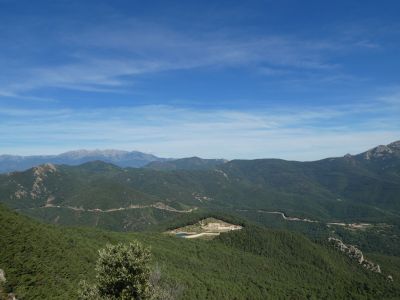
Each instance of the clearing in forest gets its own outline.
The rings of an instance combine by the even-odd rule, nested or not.
[[[220,233],[234,230],[238,230],[242,229],[242,226],[238,225],[231,224],[224,221],[213,218],[206,218],[194,224],[178,228],[167,232],[168,234],[172,234],[184,238],[212,238],[219,235]]]

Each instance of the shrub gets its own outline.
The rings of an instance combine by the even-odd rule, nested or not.
[[[96,275],[94,283],[90,284],[82,281],[79,294],[82,300],[108,299],[133,300],[141,300],[150,299],[151,295],[151,288],[150,279],[151,271],[150,267],[151,257],[151,251],[137,242],[113,245],[108,244],[105,248],[99,251],[99,257],[95,267]]]

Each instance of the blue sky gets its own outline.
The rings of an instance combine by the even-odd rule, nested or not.
[[[309,160],[360,152],[374,146],[400,140],[400,3],[396,1],[199,1],[62,1],[36,1],[0,0],[0,153],[19,154],[48,154],[83,148],[110,148],[142,151],[170,157],[190,156],[236,158],[279,158],[299,160]]]

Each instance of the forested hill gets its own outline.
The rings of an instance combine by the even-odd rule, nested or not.
[[[271,159],[249,160],[234,160],[199,170],[155,170],[151,168],[123,168],[99,161],[89,162],[79,166],[70,166],[46,164],[21,172],[0,175],[0,201],[12,208],[47,221],[70,225],[77,224],[102,227],[117,230],[127,230],[138,229],[172,218],[177,215],[204,209],[234,211],[279,211],[291,216],[309,218],[314,220],[340,222],[387,222],[392,223],[399,219],[400,199],[400,174],[399,141],[386,146],[377,147],[359,155],[328,159],[312,162],[299,162]]]
[[[151,162],[144,167],[159,170],[199,170],[212,169],[217,167],[229,161],[222,159],[202,159],[198,157],[192,157],[188,158],[185,158],[173,160],[163,161],[157,161]]]
[[[399,234],[399,198],[400,192],[398,142],[384,147],[377,147],[359,155],[328,159],[312,162],[296,162],[272,159],[254,160],[236,160],[194,170],[189,168],[183,169],[122,168],[102,161],[95,161],[76,166],[44,164],[25,171],[0,175],[0,201],[16,211],[55,224],[90,226],[118,231],[148,231],[123,233],[103,231],[98,229],[70,228],[41,224],[0,205],[0,268],[6,271],[7,285],[1,289],[15,292],[22,299],[72,299],[76,297],[77,282],[82,278],[92,276],[97,250],[107,243],[138,239],[152,248],[156,262],[160,262],[163,272],[168,279],[184,287],[183,299],[277,299],[281,298],[312,299],[395,299],[399,293],[400,263],[398,256]],[[244,229],[222,234],[212,241],[179,239],[161,233],[174,224],[178,226],[190,224],[217,211],[231,215]],[[329,245],[327,241],[330,236],[342,238],[346,243],[355,244],[371,259],[382,267],[382,274],[369,271]],[[267,227],[282,227],[306,233],[315,243],[298,233],[268,229],[253,225],[253,221]],[[365,227],[342,227],[343,222],[371,222]]]
[[[14,292],[18,299],[76,299],[79,280],[92,278],[98,249],[103,248],[106,243],[128,242],[136,239],[150,247],[154,256],[152,264],[161,268],[163,278],[182,288],[183,292],[181,299],[343,299],[395,299],[400,292],[398,260],[382,256],[379,261],[382,265],[382,274],[371,272],[328,245],[314,243],[298,234],[281,231],[268,230],[248,225],[241,231],[222,234],[221,238],[210,241],[204,240],[188,240],[157,233],[116,233],[90,229],[58,227],[39,223],[0,206],[0,269],[4,270],[7,281],[5,286],[0,286],[0,292]],[[389,273],[396,279],[392,282],[387,279]]]

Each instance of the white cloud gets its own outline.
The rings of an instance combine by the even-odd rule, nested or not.
[[[349,77],[339,72],[340,66],[329,61],[332,54],[351,50],[358,43],[334,39],[330,40],[318,39],[301,39],[292,36],[278,35],[262,35],[258,36],[226,31],[216,33],[206,32],[188,33],[172,30],[156,24],[141,22],[127,19],[100,26],[84,27],[74,34],[63,32],[58,36],[48,37],[53,40],[45,42],[59,49],[70,49],[59,57],[58,63],[47,64],[46,57],[40,57],[30,64],[26,58],[21,66],[14,62],[7,67],[7,56],[0,58],[4,58],[3,71],[10,75],[0,81],[0,95],[20,94],[40,88],[53,87],[90,91],[107,92],[123,90],[125,85],[138,75],[163,71],[192,69],[202,67],[219,67],[236,66],[260,69],[269,76],[288,76],[299,78],[299,71],[312,70],[315,78],[327,78],[331,81],[346,81]]]
[[[400,138],[400,125],[398,121],[398,106],[382,106],[380,101],[368,104],[353,106],[349,105],[326,108],[276,108],[247,111],[243,110],[199,110],[168,106],[149,106],[102,109],[76,110],[69,109],[45,110],[0,109],[0,148],[2,153],[21,154],[56,153],[78,148],[118,148],[128,150],[135,149],[168,157],[180,157],[196,155],[203,157],[246,158],[255,158],[270,157],[300,160],[308,160],[360,152],[378,144],[385,144]]]

